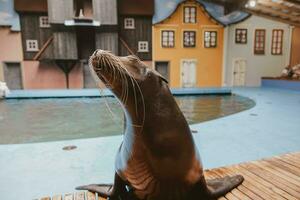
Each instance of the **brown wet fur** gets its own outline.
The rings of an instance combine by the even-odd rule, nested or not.
[[[129,200],[141,200],[145,199],[150,200],[212,200],[224,195],[243,182],[243,177],[239,175],[231,177],[209,180],[204,180],[203,167],[188,124],[169,89],[166,79],[155,71],[148,67],[135,56],[120,57],[116,56],[109,52],[101,50],[97,50],[90,58],[90,66],[99,79],[112,91],[119,100],[123,107],[126,118],[126,128],[123,140],[118,152],[115,167],[116,169],[114,185],[91,185],[78,187],[77,189],[89,190],[94,192],[98,192],[101,197],[111,197],[108,199]]]

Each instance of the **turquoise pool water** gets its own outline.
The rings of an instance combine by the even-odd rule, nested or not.
[[[109,97],[105,98],[78,98],[34,99],[6,100],[0,101],[0,144],[28,143],[52,141],[83,138],[87,138],[116,135],[121,134],[123,129],[123,115],[119,104],[114,98]],[[186,96],[176,97],[176,101],[190,124],[197,123],[221,117],[242,111],[250,108],[255,105],[254,101],[248,98],[236,95],[225,95],[221,96],[211,95],[201,95],[197,96]],[[113,114],[107,109],[106,105],[109,106]]]

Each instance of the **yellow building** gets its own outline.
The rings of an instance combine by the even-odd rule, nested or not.
[[[171,87],[175,88],[182,87],[218,87],[222,85],[223,47],[224,26],[212,17],[209,14],[201,4],[196,1],[184,1],[183,3],[179,4],[173,13],[162,21],[153,25],[153,58],[155,69],[167,78]]]

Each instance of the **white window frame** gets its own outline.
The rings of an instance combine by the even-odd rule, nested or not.
[[[49,28],[50,27],[49,18],[48,16],[40,16],[39,19],[39,24],[40,28]],[[43,23],[45,18],[46,20],[47,18],[48,24]]]
[[[216,30],[204,30],[203,35],[203,44],[204,48],[217,48],[218,46],[218,31]],[[206,38],[206,33],[209,33],[209,36],[207,37]],[[212,36],[212,34],[213,33],[216,35]],[[207,45],[208,43],[208,47]]]
[[[138,52],[149,52],[149,45],[148,41],[139,41],[138,44]],[[145,44],[145,48],[142,48],[143,44]]]
[[[164,48],[174,48],[175,46],[175,31],[173,30],[162,30],[161,33],[161,47]],[[170,33],[172,33],[172,37],[171,35]],[[166,33],[165,35],[163,34]]]
[[[194,6],[184,6],[183,19],[184,23],[190,24],[194,24],[197,23],[197,8]],[[192,9],[194,12],[194,16],[192,16]]]
[[[197,31],[195,30],[183,30],[182,35],[183,33],[183,47],[186,48],[194,48],[196,47],[197,37],[196,39],[197,35]],[[189,41],[184,40],[186,39],[185,34],[187,33],[188,35],[188,39]],[[192,45],[190,41],[191,39],[192,38],[194,40],[193,42],[194,44]],[[192,37],[191,36],[191,33],[195,34],[194,35],[194,37]],[[188,42],[188,44],[185,43]]]
[[[38,40],[34,40],[30,39],[32,40],[26,40],[26,51],[30,52],[34,52],[39,51],[38,44]],[[35,45],[35,47],[31,47],[33,46],[29,44],[31,43]]]
[[[133,18],[124,18],[124,28],[127,29],[135,29],[135,19]],[[128,23],[126,22],[131,21],[131,25],[126,24]]]

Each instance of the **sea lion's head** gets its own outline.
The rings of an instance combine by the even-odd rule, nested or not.
[[[119,99],[124,104],[131,104],[129,103],[137,104],[137,102],[143,101],[143,103],[147,103],[147,101],[152,99],[159,94],[168,87],[167,84],[167,80],[154,70],[150,68],[143,63],[139,58],[135,56],[131,56],[121,57],[115,55],[108,51],[100,50],[96,50],[90,58],[90,65],[96,74],[99,78]]]

